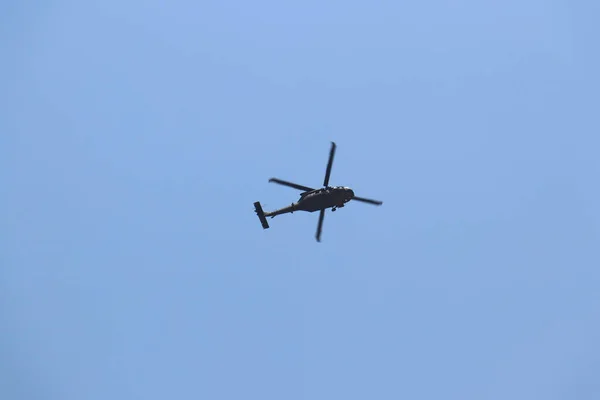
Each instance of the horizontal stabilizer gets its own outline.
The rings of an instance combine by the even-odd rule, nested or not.
[[[268,223],[264,214],[264,212],[259,201],[254,203],[255,208],[255,212],[256,212],[264,229],[268,229],[269,227]]]

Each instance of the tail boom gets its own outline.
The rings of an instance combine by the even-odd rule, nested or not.
[[[278,215],[289,213],[293,213],[293,212],[298,210],[297,207],[297,203],[293,203],[289,206],[285,207],[269,212],[267,212],[264,214],[266,217],[270,217],[272,218]]]

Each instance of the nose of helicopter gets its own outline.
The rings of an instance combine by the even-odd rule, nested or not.
[[[352,189],[348,188],[346,188],[346,198],[349,200],[353,198],[354,198],[354,193]]]

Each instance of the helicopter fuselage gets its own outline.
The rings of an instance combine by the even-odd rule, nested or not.
[[[338,186],[339,187],[331,187],[316,189],[302,193],[299,200],[291,205],[271,212],[265,213],[265,216],[269,217],[273,217],[280,214],[291,213],[295,211],[301,211],[314,212],[329,208],[335,209],[342,207],[354,197],[354,193],[351,188]]]

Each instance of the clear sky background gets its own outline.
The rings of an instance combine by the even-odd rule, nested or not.
[[[600,77],[600,4],[596,1],[313,1],[108,1],[3,2],[0,8],[0,154],[1,204],[0,333],[0,399],[11,399],[348,399],[600,399]],[[330,184],[351,186],[357,195],[384,200],[381,208],[356,202],[325,217],[322,244],[314,241],[318,213],[296,213],[269,220],[272,229],[263,230],[251,204],[259,199],[267,211],[298,200],[297,190],[267,183],[272,176],[310,186],[321,186],[331,140],[339,144]]]

